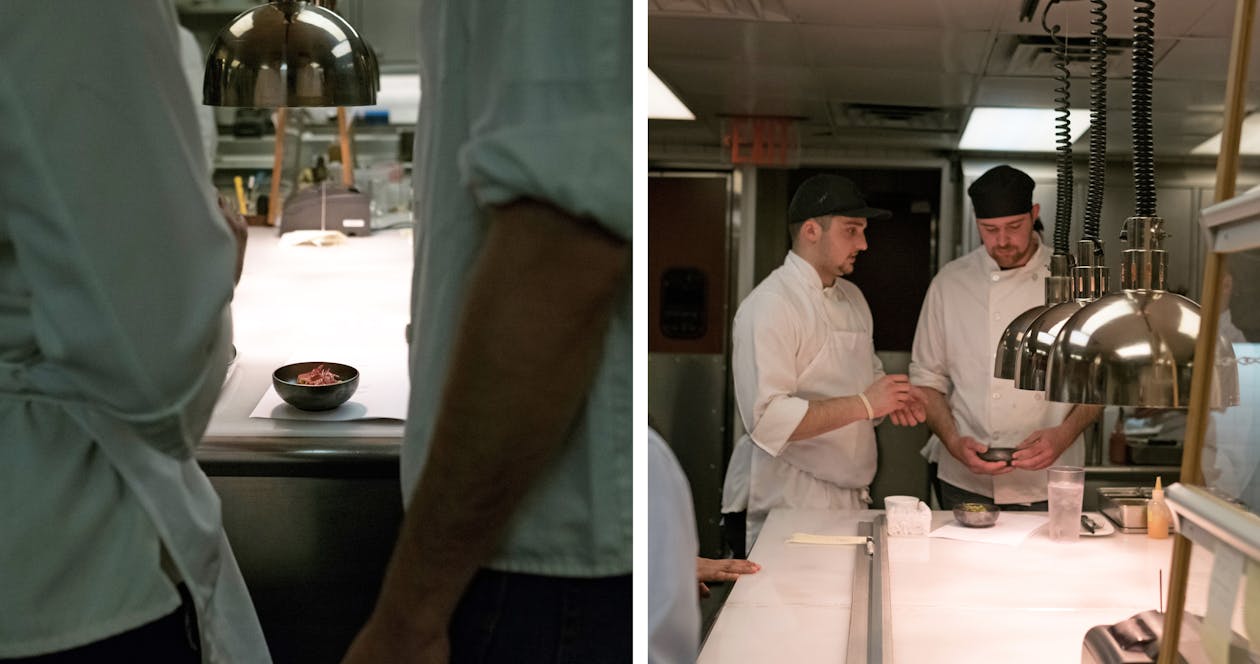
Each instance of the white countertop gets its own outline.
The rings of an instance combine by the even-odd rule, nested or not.
[[[310,422],[293,420],[253,418],[249,415],[271,383],[270,372],[297,356],[355,364],[356,356],[394,356],[399,366],[406,368],[407,356],[405,332],[408,319],[413,250],[410,230],[379,231],[368,237],[350,237],[342,244],[331,246],[282,246],[274,228],[251,226],[245,265],[232,305],[237,357],[207,430],[203,450],[230,445],[272,446],[291,449],[298,439],[327,439],[327,444],[338,445],[352,439],[355,444],[375,445],[378,452],[394,453],[403,428],[401,421]],[[406,390],[404,369],[398,389]]]
[[[892,662],[996,662],[1047,663],[1080,662],[1084,633],[1094,625],[1117,623],[1139,612],[1159,607],[1161,569],[1166,603],[1172,539],[1152,540],[1143,535],[1118,534],[1063,543],[1049,541],[1043,528],[1016,547],[933,538],[889,538]],[[878,511],[774,510],[749,556],[762,570],[736,582],[697,660],[704,664],[740,664],[782,662],[844,662],[847,643],[855,547],[789,544],[785,542],[793,532],[833,535],[856,535],[858,522],[872,520]],[[1195,547],[1186,610],[1203,614],[1211,554],[1200,547]],[[933,528],[952,522],[951,512],[933,512]],[[1241,630],[1241,612],[1235,612],[1236,629]],[[984,625],[984,635],[976,634],[976,625]]]

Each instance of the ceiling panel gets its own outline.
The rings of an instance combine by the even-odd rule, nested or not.
[[[974,83],[974,77],[962,74],[950,74],[920,70],[896,70],[837,68],[822,69],[816,69],[817,80],[827,98],[836,101],[856,102],[872,104],[893,104],[913,106],[952,106],[965,104],[970,97]]]
[[[715,19],[693,19],[670,17],[654,17],[648,22],[652,45],[649,52],[649,62],[658,57],[677,56],[699,59],[724,60],[765,64],[806,64],[805,52],[801,45],[800,26],[788,23],[742,21]]]
[[[1227,81],[1231,45],[1230,40],[1200,38],[1188,39],[1180,39],[1173,48],[1163,57],[1158,60],[1156,67],[1156,78],[1190,79],[1220,81]],[[1260,81],[1260,50],[1254,43],[1249,54],[1247,75],[1248,81]]]
[[[807,57],[807,62],[815,66],[837,66],[856,65],[884,69],[939,70],[950,73],[977,73],[983,69],[988,41],[988,32],[945,32],[937,30],[904,30],[842,27],[838,26],[807,25],[799,27],[799,38]]]
[[[849,26],[923,28],[965,30],[988,30],[994,25],[998,10],[1005,5],[1015,11],[1013,2],[998,0],[896,0],[888,1],[865,0],[782,0],[793,22]]]

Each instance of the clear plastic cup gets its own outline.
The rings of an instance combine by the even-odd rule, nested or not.
[[[926,535],[930,526],[930,510],[915,496],[888,496],[884,498],[887,523],[887,528],[889,536],[905,536]]]
[[[1084,488],[1084,469],[1080,467],[1058,466],[1047,469],[1047,489],[1049,508],[1049,538],[1054,541],[1074,541],[1079,538]]]

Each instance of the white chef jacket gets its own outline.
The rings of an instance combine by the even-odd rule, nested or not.
[[[832,509],[862,509],[870,502],[868,488],[876,469],[875,422],[862,420],[808,439],[787,441],[805,415],[809,401],[858,394],[885,373],[873,349],[871,312],[858,287],[840,277],[825,289],[816,270],[800,256],[790,251],[782,265],[765,278],[740,305],[734,320],[732,365],[737,406],[752,442],[749,480],[747,541],[750,549],[770,509],[780,506]]]
[[[205,66],[208,53],[201,48],[192,32],[180,24],[178,30],[181,63],[192,98],[196,115],[205,160],[210,174],[214,173],[218,142],[218,134],[214,109],[202,103],[204,97],[203,86]]]
[[[1035,430],[1061,424],[1073,406],[1046,400],[1044,392],[1015,389],[1014,380],[994,378],[994,361],[997,344],[1008,323],[1031,307],[1045,304],[1044,280],[1049,274],[1050,248],[1043,244],[1025,266],[1002,271],[982,246],[944,266],[931,283],[918,320],[909,373],[911,383],[944,393],[961,436],[970,436],[991,447],[1014,447]],[[945,449],[935,434],[928,445],[940,445],[938,475],[940,480],[969,491],[991,497],[999,504],[1046,501],[1046,471],[1017,470],[998,476],[974,474]],[[1082,465],[1084,454],[1081,436],[1059,457],[1058,465]]]
[[[81,646],[140,626],[172,612],[181,602],[159,559],[163,548],[194,598],[205,662],[269,662],[261,630],[223,530],[218,498],[193,456],[225,376],[231,340],[229,312],[235,245],[211,198],[187,85],[180,70],[174,12],[167,1],[100,4],[69,2],[5,3],[0,11],[0,236],[0,506],[0,657],[30,656]]]
[[[681,664],[694,663],[697,657],[700,628],[700,616],[696,570],[698,539],[694,520],[692,497],[685,475],[668,445],[654,430],[649,429],[648,467],[649,501],[648,527],[649,639],[649,663],[654,664]]]
[[[410,402],[401,456],[402,495],[409,501],[422,472],[463,305],[466,284],[489,224],[484,208],[526,198],[547,201],[573,215],[588,218],[624,241],[632,238],[632,127],[631,4],[615,0],[513,2],[509,0],[425,0],[421,5],[421,82],[423,94],[416,134],[414,183],[417,196],[416,254],[412,293]],[[630,574],[633,568],[632,365],[633,307],[627,278],[604,335],[601,360],[566,446],[526,495],[508,525],[502,542],[486,567],[499,571],[565,577],[594,577]]]

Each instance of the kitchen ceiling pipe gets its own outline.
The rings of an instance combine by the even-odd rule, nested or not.
[[[215,106],[264,108],[361,106],[375,104],[379,81],[379,65],[373,51],[348,22],[329,9],[303,0],[273,0],[241,13],[219,32],[210,48],[203,83],[204,104]]]

